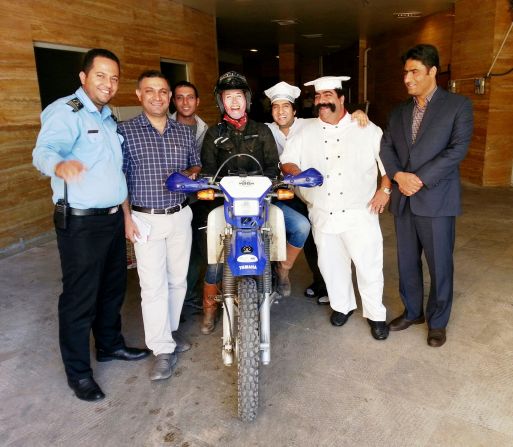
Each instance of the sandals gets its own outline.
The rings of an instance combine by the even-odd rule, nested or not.
[[[329,295],[328,297],[326,290],[325,293],[321,294],[317,299],[317,304],[322,305],[328,305],[330,304]]]
[[[306,297],[313,298],[317,298],[317,304],[322,305],[328,305],[330,302],[324,283],[314,282],[305,289],[304,294]]]
[[[307,287],[304,291],[304,295],[307,297],[311,298],[315,298],[319,296],[321,289],[323,289],[324,288],[322,283],[317,282],[313,282],[312,284]]]

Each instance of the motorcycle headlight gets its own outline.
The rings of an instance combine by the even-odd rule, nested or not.
[[[240,217],[245,216],[259,216],[259,201],[252,199],[236,199],[233,203],[233,212],[234,216]]]

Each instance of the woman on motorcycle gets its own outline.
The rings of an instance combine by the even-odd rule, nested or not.
[[[217,105],[222,113],[222,122],[209,128],[206,134],[201,151],[202,173],[213,176],[224,161],[235,154],[249,154],[258,160],[266,177],[275,178],[279,175],[279,159],[277,147],[272,133],[265,124],[256,122],[248,118],[251,101],[251,91],[245,77],[237,72],[231,71],[222,75],[217,82],[214,92]],[[285,296],[290,295],[290,282],[287,276],[309,235],[310,225],[308,219],[288,206],[280,206],[284,213],[287,238],[287,257],[285,261],[279,262],[277,268],[278,292]],[[205,335],[214,331],[217,306],[215,299],[222,277],[222,269],[216,264],[208,264],[203,293],[203,304],[204,316],[201,330]],[[235,157],[222,168],[218,176],[245,173],[250,175],[261,174],[259,167],[250,157]]]

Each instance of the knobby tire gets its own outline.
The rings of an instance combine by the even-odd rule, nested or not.
[[[258,294],[257,285],[254,279],[250,278],[243,278],[239,281],[238,288],[239,303],[238,332],[237,336],[238,348],[238,414],[240,419],[245,422],[253,421],[256,417],[258,409],[258,388],[260,347],[259,326],[259,310],[258,305],[259,301]]]

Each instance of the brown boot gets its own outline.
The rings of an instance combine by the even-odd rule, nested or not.
[[[292,268],[298,256],[302,249],[287,243],[286,251],[287,255],[286,260],[278,262],[276,270],[277,276],[277,289],[278,293],[285,297],[290,296],[291,292],[291,285],[289,277],[289,272]]]
[[[203,313],[204,313],[202,326],[201,327],[201,332],[206,335],[210,334],[214,330],[217,311],[217,303],[215,300],[215,296],[217,295],[218,291],[217,285],[215,284],[204,283],[203,296]]]

